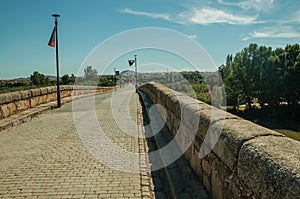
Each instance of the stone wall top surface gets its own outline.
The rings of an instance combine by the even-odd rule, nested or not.
[[[52,86],[48,87],[45,87],[33,89],[12,92],[0,94],[0,105],[21,100],[25,100],[30,98],[33,97],[50,94],[57,92],[56,90],[56,86]],[[107,88],[107,87],[87,86],[81,86],[65,85],[61,85],[60,87],[60,91],[64,91],[81,90],[91,90]]]

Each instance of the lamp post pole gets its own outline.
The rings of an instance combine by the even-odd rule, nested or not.
[[[135,59],[134,58],[135,68],[135,88],[137,89],[138,88],[137,81],[138,76],[137,73],[137,57],[136,59],[137,55],[134,55]]]
[[[60,90],[59,81],[60,77],[59,79],[59,67],[58,50],[58,23],[57,18],[61,16],[58,14],[53,14],[52,16],[54,17],[55,21],[55,35],[56,43],[55,41],[56,51],[56,62],[57,78],[57,107],[60,108],[61,106]]]
[[[114,68],[114,76],[113,74],[114,80],[114,90],[116,93],[116,68]]]

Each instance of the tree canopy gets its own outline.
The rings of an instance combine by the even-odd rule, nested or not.
[[[219,71],[222,76],[225,85],[227,100],[228,104],[236,107],[242,104],[246,104],[250,109],[252,101],[254,100],[258,101],[261,106],[267,105],[271,107],[278,107],[280,103],[284,102],[291,106],[298,105],[300,98],[300,48],[298,44],[291,45],[287,45],[284,49],[280,48],[272,49],[271,47],[259,46],[256,44],[250,44],[250,45],[234,56],[230,55],[227,56],[225,64],[219,67]]]
[[[86,66],[86,68],[84,70],[84,76],[87,81],[92,81],[97,80],[98,71],[91,66]]]
[[[37,71],[36,71],[31,75],[30,80],[33,82],[31,83],[38,86],[42,85],[44,86],[49,84],[49,78],[48,78],[43,74],[42,74]]]

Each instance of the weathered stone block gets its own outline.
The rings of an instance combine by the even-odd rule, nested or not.
[[[146,94],[148,95],[148,96],[153,103],[156,104],[156,98],[152,92],[150,92]]]
[[[271,130],[255,124],[249,121],[241,119],[228,119],[226,120],[222,120],[217,122],[211,127],[212,131],[221,132],[217,142],[214,147],[213,150],[222,161],[232,170],[234,170],[235,164],[236,166],[239,151],[242,144],[248,140],[257,136],[261,136],[272,135],[283,136],[276,132]]]
[[[15,103],[14,102],[10,102],[12,103],[7,104],[7,108],[9,109],[9,115],[12,115],[16,113],[17,112],[17,108]]]
[[[202,159],[199,158],[199,151],[198,151],[195,149],[194,149],[192,154],[191,161],[192,159],[191,164],[192,162],[191,166],[199,178],[202,179],[203,174],[203,170],[201,164],[202,166]]]
[[[6,98],[5,94],[0,94],[0,107],[1,105],[6,103]]]
[[[210,169],[212,175],[213,172],[215,174],[219,184],[221,184],[222,190],[222,196],[224,199],[224,193],[229,191],[230,190],[229,192],[233,192],[236,188],[235,180],[237,175],[236,175],[235,171],[233,171],[217,156],[212,152],[210,152],[203,160],[203,161],[207,161],[203,164],[203,169],[205,166],[208,173]],[[234,198],[238,198],[240,197],[236,197]]]
[[[207,109],[203,109],[199,111],[199,118],[198,131],[197,136],[199,136],[203,141],[206,135],[211,122],[210,119],[211,113],[211,109],[209,108]]]
[[[81,93],[81,91],[79,90],[74,90],[73,92],[73,96],[79,96]]]
[[[168,126],[168,127],[171,131],[172,134],[175,135],[179,128],[181,122],[179,118],[176,118],[178,117],[174,114],[176,113],[170,112],[169,113],[168,117],[171,117],[171,126]]]
[[[210,176],[212,172],[211,166],[208,161],[203,159],[202,162],[202,168],[204,172],[205,174],[206,172],[206,175]]]
[[[67,93],[68,98],[69,97],[73,95],[72,94],[73,90],[69,90]]]
[[[32,95],[32,97],[35,97],[40,95],[41,94],[40,89],[30,89],[30,91]]]
[[[39,97],[39,104],[43,104],[49,102],[48,99],[48,95],[43,95]]]
[[[158,90],[157,94],[159,95],[156,96],[159,102],[162,103],[166,103],[167,101],[167,97],[168,99],[170,94],[170,96],[174,96],[174,93],[172,92],[173,91],[165,87],[161,86],[160,86],[156,89],[158,89],[157,92]]]
[[[57,98],[57,97],[56,93],[52,93],[51,95],[48,95],[49,100],[52,101],[56,100]]]
[[[205,174],[203,174],[203,183],[207,191],[208,190],[211,194],[211,179],[210,181],[211,178]]]
[[[2,117],[5,118],[9,116],[9,110],[7,106],[8,105],[2,105],[1,107]]]
[[[179,92],[174,91],[175,95],[176,96],[178,101],[180,101],[180,103],[184,106],[190,104],[198,104],[199,102],[198,100],[188,96]]]
[[[50,86],[52,87],[47,87],[47,93],[50,94],[56,92],[56,86]]]
[[[41,95],[46,95],[48,92],[47,87],[43,87],[45,88],[40,88],[40,91]]]
[[[215,199],[222,199],[222,184],[217,177],[217,172],[212,172],[211,179],[212,193],[212,197]]]
[[[195,150],[200,151],[202,144],[203,144],[203,140],[197,135],[196,135],[194,140],[193,143],[193,148],[195,148]]]
[[[0,94],[0,100],[1,104],[6,104],[12,101],[12,95],[11,95],[8,93],[3,93],[5,94]]]
[[[63,95],[65,97],[69,97],[71,95],[70,92],[71,91],[65,91]]]
[[[29,90],[25,90],[23,91],[19,91],[20,95],[21,93],[21,98],[22,100],[26,100],[31,97],[31,92]]]
[[[63,91],[65,91],[69,88],[65,85],[60,85],[60,89],[61,93]]]
[[[271,135],[269,136],[262,136],[251,139],[243,144],[239,153],[238,170],[238,177],[242,185],[250,189],[255,193],[257,198],[299,198],[300,194],[300,142],[286,137],[280,137]]]
[[[198,103],[195,103],[191,104],[186,104],[186,105],[182,107],[181,112],[181,122],[187,126],[191,131],[195,132],[199,131],[198,130],[200,119],[200,107]]]
[[[185,158],[188,160],[190,160],[192,156],[193,149],[193,145],[191,145],[186,151],[184,154]]]
[[[69,91],[73,90],[73,85],[61,85],[60,88],[61,86],[61,91]]]
[[[11,95],[11,100],[12,102],[16,101],[21,100],[21,96],[20,92],[12,92],[7,94]]]
[[[28,109],[30,107],[29,100],[21,100],[17,102],[15,102],[15,103],[18,111],[22,111]]]
[[[197,132],[196,130],[194,131],[190,130],[187,126],[182,123],[181,123],[178,130],[177,130],[175,138],[176,142],[180,148],[181,150],[181,151],[185,152],[188,148],[191,144],[192,145],[194,139]]]
[[[171,131],[172,127],[171,129],[172,125],[172,115],[169,113],[167,113],[166,124],[166,125]]]
[[[39,103],[38,99],[39,101],[38,97],[32,97],[34,98],[30,98],[29,102],[30,100],[30,106],[31,108],[37,106]]]

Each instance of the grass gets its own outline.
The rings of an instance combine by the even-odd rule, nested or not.
[[[300,141],[300,133],[298,129],[299,127],[299,122],[295,120],[283,119],[273,118],[263,117],[261,118],[256,118],[256,120],[258,123],[259,124],[275,131],[293,139]]]
[[[49,85],[51,84],[42,86],[31,85],[27,85],[14,87],[10,87],[4,86],[5,87],[0,87],[0,94],[12,92],[19,91],[27,90],[32,89],[44,87],[50,86],[54,86],[54,84]]]
[[[238,115],[245,118],[246,119],[256,123],[260,125],[273,130],[286,136],[298,141],[300,141],[300,123],[298,119],[299,118],[289,119],[287,115],[280,117],[270,117],[262,116],[258,114],[246,117],[242,115],[236,114]],[[227,106],[227,111],[232,112],[233,108],[232,106]],[[244,108],[240,106],[239,108],[240,114],[243,109]]]
[[[275,131],[279,133],[283,134],[288,137],[289,137],[298,141],[300,141],[300,132],[296,131],[294,131],[286,129],[272,129]]]
[[[27,90],[31,89],[38,88],[38,86],[32,85],[28,85],[28,86],[12,87],[0,87],[0,94],[5,93],[17,91]]]

